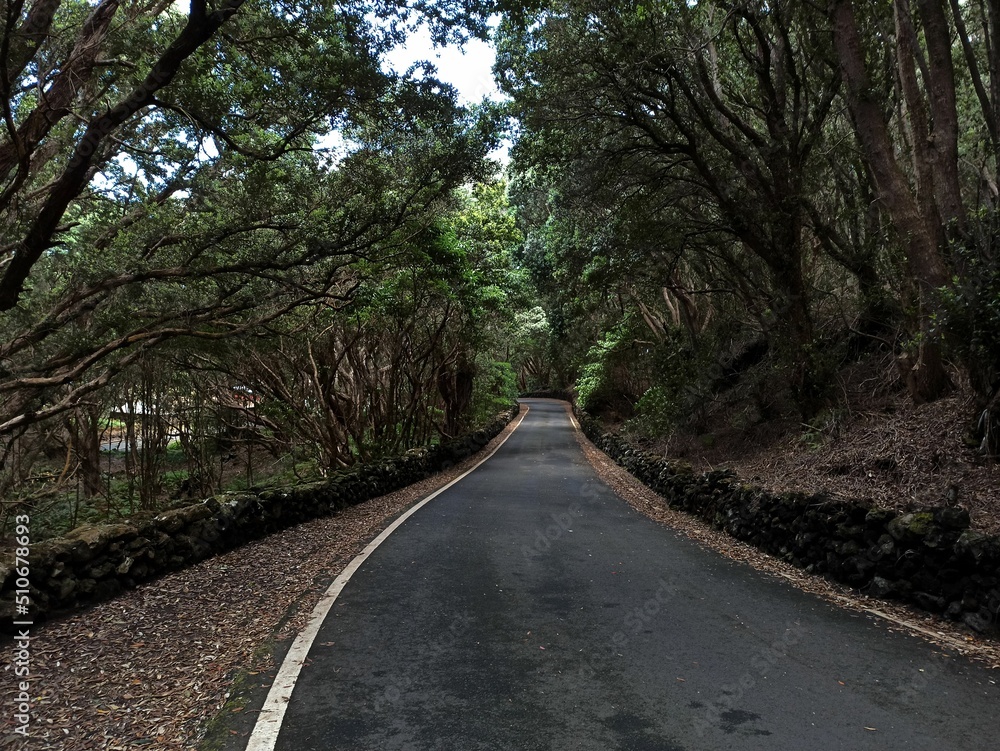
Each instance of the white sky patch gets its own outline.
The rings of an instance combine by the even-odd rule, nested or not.
[[[474,38],[461,47],[453,45],[435,48],[426,28],[420,27],[411,33],[404,44],[393,49],[386,57],[387,64],[398,73],[403,73],[413,64],[419,61],[428,61],[438,68],[437,78],[454,86],[458,92],[460,104],[479,104],[484,98],[497,99],[501,96],[495,84],[491,68],[495,60],[495,51],[491,45]]]
[[[471,105],[479,103],[484,99],[499,100],[502,96],[493,77],[492,68],[495,61],[495,51],[492,45],[477,39],[471,39],[462,46],[454,45],[436,48],[427,29],[422,26],[410,32],[405,43],[391,50],[384,58],[384,66],[400,74],[405,73],[414,63],[427,61],[436,67],[438,79],[455,87],[460,105]],[[339,133],[334,132],[320,138],[318,148],[332,149],[331,166],[345,154],[347,145]],[[505,165],[509,160],[509,143],[505,143],[490,156]]]

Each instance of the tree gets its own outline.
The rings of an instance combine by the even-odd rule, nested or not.
[[[492,171],[484,156],[495,141],[490,113],[459,108],[454,91],[421,65],[401,76],[382,71],[380,57],[417,22],[429,24],[437,40],[483,35],[486,4],[448,2],[319,4],[194,2],[186,15],[164,1],[127,6],[111,0],[94,3],[39,1],[6,5],[0,46],[0,85],[4,86],[5,127],[0,136],[0,208],[5,228],[0,251],[0,485],[26,477],[53,420],[68,419],[81,430],[68,466],[89,467],[93,433],[90,417],[110,385],[121,391],[151,362],[205,364],[196,357],[237,339],[243,348],[281,328],[281,319],[304,307],[342,308],[353,299],[373,265],[390,263],[450,205],[453,189]]]
[[[226,348],[217,357],[197,352],[200,367],[222,373],[261,399],[254,415],[280,444],[316,447],[322,470],[388,455],[440,438],[450,438],[469,426],[478,406],[472,402],[477,393],[491,406],[508,401],[491,399],[477,383],[491,377],[492,355],[505,336],[522,283],[511,262],[511,246],[518,241],[504,198],[503,184],[477,184],[473,190],[458,189],[449,204],[425,226],[414,223],[399,230],[394,253],[357,266],[364,275],[350,301],[336,305],[320,302],[304,306],[271,327],[272,335],[248,347]]]

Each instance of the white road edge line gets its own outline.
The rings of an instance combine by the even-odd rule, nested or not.
[[[567,411],[575,430],[582,432],[582,428],[578,422],[573,411],[572,405],[570,405]]]
[[[527,407],[508,434],[490,453],[461,475],[432,493],[409,509],[384,530],[361,551],[337,577],[317,603],[311,614],[307,624],[294,640],[282,663],[260,711],[253,731],[246,747],[246,751],[273,751],[280,731],[285,711],[301,669],[307,657],[316,636],[335,601],[353,575],[376,549],[401,525],[410,517],[433,499],[459,482],[477,469],[494,455],[519,426],[531,408]]]

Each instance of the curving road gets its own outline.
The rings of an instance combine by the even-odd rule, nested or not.
[[[578,446],[562,403],[529,399],[530,413],[495,456],[402,524],[353,575],[318,632],[286,708],[276,747],[282,751],[332,750],[647,751],[754,749],[801,751],[885,749],[968,750],[995,748],[1000,673],[940,654],[923,641],[894,632],[866,616],[842,610],[702,548],[633,511],[598,480]]]

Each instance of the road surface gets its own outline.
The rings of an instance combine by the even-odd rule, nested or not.
[[[495,456],[405,521],[352,576],[318,632],[287,705],[275,748],[284,751],[428,751],[432,750],[606,751],[900,749],[939,751],[995,748],[1000,673],[939,653],[922,640],[894,631],[872,617],[844,610],[703,548],[632,510],[597,478],[578,446],[569,417],[559,402],[527,399],[531,411]]]

